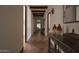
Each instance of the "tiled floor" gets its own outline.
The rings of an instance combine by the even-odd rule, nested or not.
[[[38,34],[33,35],[31,39],[26,43],[24,50],[25,53],[47,53],[48,51],[48,41],[47,37],[42,35],[40,33]]]

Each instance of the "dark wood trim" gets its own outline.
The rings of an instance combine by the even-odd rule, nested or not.
[[[48,49],[49,54],[50,52],[50,38],[48,36],[48,44],[49,42]]]
[[[25,42],[27,42],[27,7],[25,5]]]
[[[79,23],[79,21],[74,21],[70,22],[64,22],[64,24],[73,23]]]
[[[73,23],[75,23],[75,21],[71,21],[73,22],[64,22],[64,24]]]
[[[30,6],[30,8],[35,9],[47,9],[49,7],[45,6],[41,6],[37,5],[39,6]]]
[[[33,13],[33,16],[44,16],[44,13]]]
[[[45,10],[32,10],[32,12],[45,12]]]
[[[45,14],[43,13],[32,13],[35,14]]]
[[[79,21],[75,21],[75,23],[79,22]]]

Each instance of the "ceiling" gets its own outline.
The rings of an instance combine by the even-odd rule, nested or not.
[[[30,6],[31,10],[33,14],[33,16],[44,16],[44,14],[47,8],[47,6],[45,6],[39,5],[41,6],[37,5],[39,6]]]

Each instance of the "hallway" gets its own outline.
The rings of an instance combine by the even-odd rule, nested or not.
[[[42,35],[40,33],[38,34],[33,35],[31,39],[26,43],[24,50],[25,53],[47,53],[48,51],[48,41],[47,37]]]
[[[27,53],[48,53],[49,51],[48,52],[50,45],[49,47],[49,42],[47,37],[49,33],[52,33],[53,31],[52,29],[53,27],[55,23],[57,27],[59,23],[63,29],[63,16],[62,18],[63,14],[63,11],[62,13],[63,9],[63,6],[54,6],[40,5],[42,6],[38,5],[40,6],[36,5],[37,6],[33,5],[29,5],[31,6],[25,6],[25,33],[24,31],[25,35],[25,39],[24,44],[25,42],[24,47],[24,51],[22,52]],[[37,34],[36,35],[37,31],[39,31],[40,30],[43,35],[39,34],[41,33]],[[53,50],[52,53],[53,53],[57,52]],[[61,20],[58,20],[59,19]]]

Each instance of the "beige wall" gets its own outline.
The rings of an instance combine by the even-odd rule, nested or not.
[[[27,31],[24,30],[26,30],[26,26],[25,28],[26,24],[26,17],[25,19],[26,11],[25,12],[26,8],[27,7],[23,6],[23,47],[25,47],[25,42],[27,37],[26,34]]]
[[[27,42],[29,40],[32,34],[32,15],[31,10],[29,6],[27,6]]]
[[[32,36],[34,32],[34,18],[32,13],[31,16],[31,26]]]
[[[64,33],[72,33],[72,30],[74,27],[75,33],[79,34],[79,22],[77,23],[70,23],[64,24]]]
[[[55,23],[58,27],[58,24],[61,24],[62,29],[63,27],[63,6],[61,5],[52,5],[47,7],[49,8],[46,10],[45,17],[45,33],[47,36],[47,14],[52,10],[50,9],[54,8],[54,14],[51,14],[50,17],[50,32],[52,32],[52,28]]]
[[[21,49],[23,45],[23,6],[0,6],[0,53],[1,51],[3,52],[3,51],[5,51],[5,52],[19,52]],[[2,50],[4,50],[2,51]]]
[[[70,23],[64,24],[64,33],[68,33],[66,32],[71,33],[73,28],[74,28],[76,34],[77,32],[79,35],[79,22],[75,22],[77,23]],[[78,15],[79,12],[76,8],[76,20],[78,20],[79,18],[79,13]],[[79,9],[79,6],[78,7]]]

